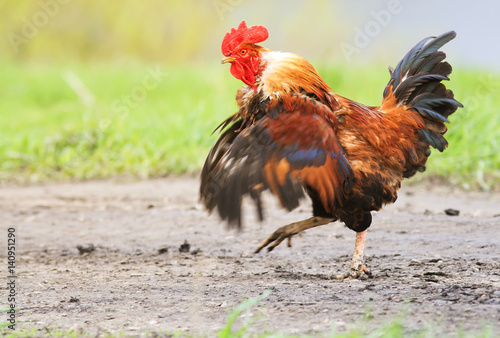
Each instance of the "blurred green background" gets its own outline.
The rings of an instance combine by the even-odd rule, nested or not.
[[[199,1],[135,1],[105,2],[93,0],[41,0],[20,2],[0,1],[0,181],[24,183],[102,178],[121,175],[143,178],[198,172],[215,137],[211,132],[223,119],[235,111],[234,96],[241,83],[231,76],[227,65],[221,65],[220,43],[225,33],[244,18],[249,25],[262,24],[269,28],[270,38],[262,44],[271,49],[295,52],[309,59],[337,93],[369,105],[378,105],[388,78],[387,65],[394,66],[413,45],[424,37],[456,29],[459,37],[444,48],[454,69],[449,86],[466,108],[453,115],[447,136],[451,147],[444,153],[431,156],[426,174],[419,178],[438,177],[463,188],[500,189],[500,119],[498,114],[500,81],[498,66],[491,56],[497,52],[491,43],[496,27],[483,27],[490,12],[478,7],[462,8],[447,0],[436,4],[431,14],[426,8],[433,2],[379,1],[274,1],[215,0]],[[474,18],[474,9],[483,14],[476,23],[463,17]],[[451,14],[447,6],[455,6]]]

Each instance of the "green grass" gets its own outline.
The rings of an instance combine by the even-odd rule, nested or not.
[[[2,122],[0,126],[0,170],[2,179],[22,181],[33,181],[100,178],[123,174],[130,174],[142,177],[158,176],[198,171],[206,151],[216,137],[210,137],[210,133],[223,117],[234,110],[234,95],[237,85],[223,80],[222,70],[201,71],[188,66],[171,68],[163,65],[158,66],[164,75],[156,81],[150,74],[150,70],[157,69],[156,65],[109,65],[61,67],[40,67],[36,66],[3,64],[0,71],[0,113]],[[65,79],[67,74],[83,83],[87,89],[73,90]]]
[[[37,182],[51,180],[78,180],[127,175],[143,178],[197,172],[201,167],[208,150],[217,137],[210,132],[226,117],[236,111],[234,96],[241,83],[230,76],[228,67],[216,64],[208,66],[201,64],[192,65],[140,64],[75,64],[63,66],[5,62],[0,65],[0,181]],[[453,183],[468,187],[491,189],[500,182],[500,115],[498,111],[500,97],[495,95],[500,87],[500,77],[476,70],[463,70],[456,66],[450,86],[466,107],[452,116],[447,137],[451,146],[441,155],[435,150],[428,163],[428,175],[443,177]],[[340,67],[318,67],[321,74],[337,93],[370,105],[378,105],[388,74],[384,67],[345,68]],[[154,77],[149,74],[159,69],[159,75]]]

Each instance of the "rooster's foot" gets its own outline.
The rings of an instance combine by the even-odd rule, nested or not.
[[[260,245],[255,251],[255,253],[259,253],[264,247],[267,247],[268,252],[272,251],[275,247],[279,245],[284,239],[287,239],[287,246],[291,248],[291,240],[293,236],[299,233],[293,227],[289,227],[294,224],[292,224],[285,226],[279,228]]]
[[[275,247],[279,245],[284,239],[288,239],[287,244],[291,248],[291,238],[296,235],[307,229],[323,225],[329,223],[333,221],[333,219],[318,217],[312,217],[303,221],[292,223],[288,225],[279,228],[270,236],[256,249],[255,253],[259,252],[265,247],[267,247],[268,252],[272,251]]]
[[[364,261],[364,251],[366,239],[366,234],[367,236],[368,229],[364,230],[364,231],[356,233],[356,239],[355,248],[353,256],[350,270],[346,273],[342,275],[338,275],[337,278],[343,280],[350,280],[360,278],[364,273],[369,276],[371,275],[370,270],[365,266]]]
[[[369,276],[372,275],[370,271],[365,265],[361,265],[361,266],[356,269],[357,268],[351,267],[351,268],[347,273],[339,275],[336,275],[337,279],[344,280],[349,280],[356,279],[360,278],[363,274],[364,273]]]

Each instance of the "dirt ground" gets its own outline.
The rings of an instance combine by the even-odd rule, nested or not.
[[[457,332],[458,327],[470,332],[492,326],[494,334],[500,334],[500,194],[458,192],[444,187],[425,188],[420,186],[402,188],[397,203],[375,214],[367,244],[368,265],[372,269],[373,278],[340,282],[332,277],[348,270],[354,243],[354,233],[338,222],[309,230],[293,240],[293,247],[289,248],[284,243],[270,253],[253,254],[254,249],[279,226],[310,217],[310,208],[307,202],[295,212],[287,213],[279,209],[271,197],[267,198],[266,221],[257,223],[252,206],[245,208],[245,227],[243,232],[228,231],[215,215],[209,216],[198,202],[198,178],[182,177],[133,182],[116,180],[69,184],[1,188],[0,203],[3,227],[16,225],[17,243],[17,262],[18,330],[36,327],[96,333],[110,332],[143,335],[147,332],[182,331],[197,335],[210,335],[224,327],[229,314],[245,299],[256,297],[270,289],[270,294],[246,312],[238,322],[251,321],[249,332],[269,331],[296,334],[342,332],[354,327],[368,332],[394,321],[402,322],[407,333],[430,328],[436,334]],[[2,261],[6,262],[6,229],[0,252]],[[459,216],[446,216],[444,209],[459,209]],[[8,296],[5,283],[2,287],[2,305]]]

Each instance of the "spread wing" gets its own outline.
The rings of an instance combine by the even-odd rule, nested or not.
[[[222,219],[227,220],[231,226],[236,224],[241,228],[241,203],[243,196],[248,195],[254,200],[261,220],[263,216],[263,210],[260,196],[262,191],[269,189],[279,200],[284,208],[291,210],[299,206],[299,201],[304,195],[304,188],[318,196],[325,210],[330,213],[343,204],[346,194],[350,191],[351,169],[336,135],[336,118],[327,106],[312,98],[304,95],[291,95],[285,98],[271,100],[260,106],[265,112],[264,117],[251,126],[236,134],[236,128],[232,127],[222,134],[210,153],[219,156],[209,156],[202,173],[201,198],[209,210],[217,208]]]

